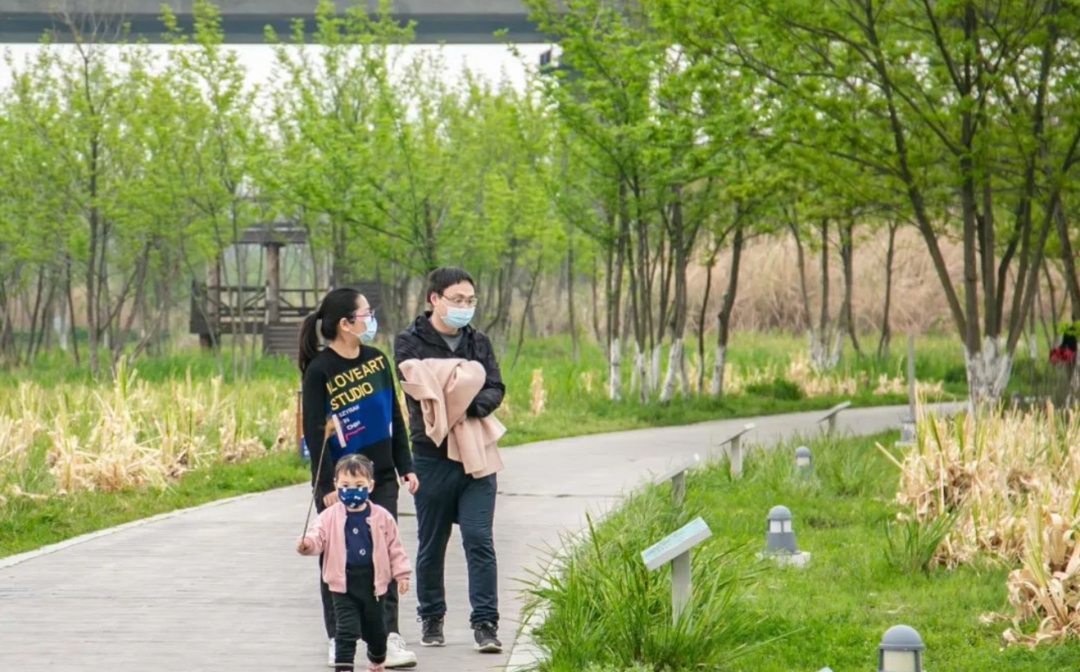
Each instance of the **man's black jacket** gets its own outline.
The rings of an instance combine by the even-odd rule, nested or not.
[[[461,329],[462,338],[455,351],[451,352],[449,346],[432,324],[429,312],[420,316],[394,339],[394,359],[397,364],[410,359],[449,358],[458,358],[480,362],[486,370],[486,383],[467,410],[469,417],[486,417],[496,410],[502,402],[505,393],[505,389],[490,339],[469,325]],[[438,447],[427,437],[419,403],[406,395],[409,418],[410,435],[413,454],[431,457],[447,458],[446,440]],[[399,380],[402,374],[398,366]]]

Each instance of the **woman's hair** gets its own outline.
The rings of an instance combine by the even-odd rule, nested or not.
[[[359,454],[349,454],[344,456],[336,463],[335,472],[335,480],[339,478],[343,473],[355,477],[363,477],[370,481],[374,481],[374,469],[372,461],[366,456]]]
[[[298,364],[302,374],[319,352],[319,341],[317,331],[317,324],[321,319],[321,328],[318,329],[325,340],[332,341],[337,335],[337,324],[343,318],[347,318],[355,312],[358,298],[362,295],[357,290],[347,287],[340,287],[329,291],[322,300],[319,308],[304,319],[300,331]]]

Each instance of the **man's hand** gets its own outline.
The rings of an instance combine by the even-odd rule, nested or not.
[[[399,595],[404,595],[408,593],[410,584],[408,577],[397,581]]]
[[[339,500],[338,495],[336,489],[327,494],[323,497],[323,501],[324,507],[328,508],[336,504]]]
[[[409,493],[415,495],[420,485],[420,482],[415,473],[409,473],[402,476],[401,479],[402,484],[406,486]]]
[[[301,537],[297,542],[297,551],[302,554],[312,549],[313,545],[312,543],[308,541],[306,537]]]

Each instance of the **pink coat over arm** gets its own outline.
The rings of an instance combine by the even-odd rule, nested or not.
[[[467,417],[466,411],[485,383],[486,371],[481,363],[457,358],[429,358],[421,360],[412,359],[401,362],[399,366],[403,377],[401,388],[408,395],[419,402],[423,416],[426,435],[437,445],[447,440],[447,454],[450,459],[462,463],[466,473],[475,478],[481,478],[498,472],[504,467],[496,442],[505,434],[506,428],[492,415],[482,418]]]

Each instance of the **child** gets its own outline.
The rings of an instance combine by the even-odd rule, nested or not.
[[[372,462],[362,454],[348,454],[336,463],[334,479],[339,501],[323,511],[297,543],[297,551],[304,555],[327,554],[322,576],[331,590],[336,621],[336,644],[335,669],[339,672],[353,672],[357,638],[362,638],[368,647],[368,672],[383,672],[387,653],[388,634],[381,599],[386,594],[390,581],[396,581],[401,594],[407,593],[412,569],[399,540],[397,524],[386,509],[367,500],[374,486]]]

